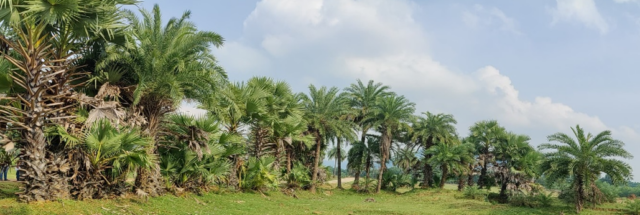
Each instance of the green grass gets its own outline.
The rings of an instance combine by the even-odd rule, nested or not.
[[[65,200],[53,202],[26,204],[17,202],[13,193],[17,191],[18,182],[0,182],[0,214],[174,214],[558,214],[562,211],[570,215],[574,208],[557,202],[552,207],[539,209],[514,207],[492,203],[480,200],[470,200],[455,198],[461,194],[451,189],[456,186],[450,186],[443,190],[422,190],[418,189],[401,193],[384,192],[379,194],[361,194],[346,190],[331,189],[331,185],[323,186],[324,190],[316,194],[312,194],[306,191],[297,191],[298,199],[287,196],[277,191],[270,192],[265,195],[258,193],[210,193],[200,196],[192,194],[179,197],[171,195],[147,199],[126,198],[105,200],[87,200],[83,201]],[[614,212],[586,209],[583,214],[610,214]],[[622,208],[624,204],[609,204],[604,208]],[[374,203],[364,202],[369,197],[376,199]]]

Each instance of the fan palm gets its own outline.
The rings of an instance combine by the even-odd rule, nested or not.
[[[496,144],[504,139],[506,132],[504,128],[499,125],[497,121],[493,120],[488,121],[481,121],[476,123],[470,127],[470,135],[468,140],[476,145],[476,150],[479,155],[479,164],[481,167],[481,172],[480,176],[478,180],[478,185],[480,189],[484,186],[489,186],[487,171],[488,165],[492,162],[494,154],[493,152]]]
[[[88,169],[88,174],[93,180],[86,181],[86,184],[82,186],[81,190],[75,192],[77,197],[81,199],[86,198],[101,197],[105,185],[114,185],[126,180],[127,173],[134,171],[139,168],[151,168],[156,159],[154,155],[149,153],[147,148],[151,147],[151,142],[149,138],[142,137],[137,129],[130,129],[124,128],[121,130],[116,129],[111,123],[105,120],[100,120],[88,129],[82,146],[90,166]]]
[[[449,114],[433,114],[430,112],[423,112],[424,117],[419,117],[417,121],[413,125],[413,139],[423,146],[423,151],[426,151],[438,141],[443,142],[448,142],[457,137],[456,130],[454,126],[457,122],[453,116]],[[431,187],[433,184],[433,170],[429,162],[424,162],[423,173],[423,180],[422,187]],[[432,155],[430,154],[424,153],[424,161],[428,161]]]
[[[614,139],[611,135],[611,131],[603,131],[595,135],[586,132],[578,125],[572,129],[575,139],[564,133],[558,133],[548,136],[549,142],[558,142],[559,144],[546,143],[539,146],[540,150],[554,150],[544,154],[544,160],[541,166],[543,173],[550,182],[554,182],[571,178],[573,189],[576,189],[575,204],[578,213],[582,210],[584,199],[586,194],[585,190],[592,186],[602,173],[608,174],[614,184],[624,183],[631,178],[631,167],[626,163],[615,158],[621,158],[630,159],[634,157],[623,148],[624,142]]]
[[[161,134],[162,134],[160,152],[163,158],[160,164],[162,174],[168,187],[175,186],[182,189],[186,189],[198,191],[216,181],[223,181],[229,173],[231,167],[229,161],[225,158],[241,153],[244,148],[240,145],[241,139],[240,135],[222,132],[218,123],[210,116],[206,116],[198,118],[191,116],[180,114],[167,116]]]
[[[377,187],[376,192],[380,191],[382,183],[381,183],[383,174],[385,170],[387,159],[390,153],[390,150],[393,133],[398,131],[402,127],[408,127],[407,122],[411,121],[415,110],[415,104],[409,101],[403,96],[391,95],[380,99],[373,108],[373,118],[377,120],[376,126],[381,134],[380,155],[381,159],[380,161],[381,165],[378,177],[379,182]]]
[[[357,82],[344,89],[349,101],[349,105],[354,111],[354,121],[360,128],[361,132],[360,137],[360,141],[362,144],[366,144],[366,135],[375,123],[371,120],[376,120],[372,116],[373,112],[372,111],[373,107],[380,99],[393,93],[389,91],[390,87],[386,86],[381,83],[377,83],[371,80],[365,85],[362,81],[358,79]],[[358,185],[359,183],[360,168],[356,168],[356,173],[353,185]]]
[[[441,180],[439,185],[441,189],[443,188],[447,179],[449,172],[451,171],[458,174],[467,170],[467,164],[473,160],[473,153],[472,155],[473,145],[471,144],[462,144],[455,142],[446,143],[444,142],[437,142],[439,143],[424,152],[433,156],[427,161],[434,166],[440,166],[442,173]]]
[[[353,127],[352,122],[344,120],[340,117],[347,115],[349,112],[346,101],[339,94],[339,90],[334,87],[328,89],[325,87],[317,88],[313,85],[309,85],[309,95],[301,95],[304,108],[304,117],[308,123],[308,132],[315,137],[316,145],[315,153],[312,176],[311,192],[315,193],[315,189],[318,171],[319,171],[319,162],[321,158],[321,148],[328,140],[330,133],[349,133]]]
[[[529,144],[530,137],[524,135],[520,135],[512,133],[507,133],[505,139],[497,143],[495,147],[495,154],[497,162],[495,166],[497,170],[495,174],[499,176],[501,184],[500,196],[506,199],[506,191],[507,185],[511,182],[511,178],[516,175],[516,171],[519,170],[530,169],[530,167],[524,166],[530,164],[524,160],[533,158],[531,153],[535,150]]]

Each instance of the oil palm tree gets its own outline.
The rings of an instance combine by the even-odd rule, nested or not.
[[[473,160],[473,154],[471,153],[473,149],[473,145],[465,143],[466,144],[461,144],[457,142],[439,142],[431,148],[425,151],[425,153],[433,155],[427,162],[434,166],[440,166],[442,173],[441,180],[439,185],[441,189],[444,187],[445,183],[450,172],[457,173],[465,172],[467,169],[467,164]]]
[[[308,133],[314,136],[316,144],[311,184],[311,192],[315,193],[315,189],[318,171],[319,171],[319,162],[321,158],[321,147],[328,142],[331,133],[349,133],[353,127],[353,123],[340,117],[347,115],[349,111],[347,104],[343,97],[340,96],[338,88],[333,87],[331,88],[322,87],[318,89],[313,85],[309,85],[309,95],[301,95],[304,108],[304,117],[308,124]]]
[[[377,131],[381,133],[380,151],[381,165],[378,177],[379,182],[377,187],[376,192],[380,192],[382,177],[386,167],[387,158],[389,157],[393,133],[398,131],[403,127],[409,127],[408,122],[412,120],[415,109],[415,104],[409,101],[403,96],[390,95],[379,100],[372,109],[373,117],[377,123],[376,124]]]
[[[494,149],[496,144],[500,141],[504,140],[506,132],[504,128],[499,125],[497,121],[493,120],[487,121],[481,121],[477,122],[470,127],[470,135],[468,139],[470,141],[476,145],[476,150],[479,154],[478,158],[479,164],[481,167],[481,172],[480,176],[478,180],[478,185],[480,189],[484,186],[490,186],[488,180],[487,170],[488,166],[494,158]]]
[[[405,174],[408,174],[411,169],[418,163],[418,159],[415,155],[415,152],[409,148],[400,148],[395,154],[394,158],[392,159],[394,166],[398,167],[398,168],[402,169]]]
[[[614,139],[611,135],[611,131],[606,130],[594,135],[587,133],[578,125],[572,129],[574,138],[564,133],[556,133],[547,137],[550,142],[558,142],[557,144],[549,143],[543,144],[538,147],[542,150],[552,150],[544,153],[544,160],[541,166],[543,173],[550,182],[555,182],[572,178],[572,188],[576,190],[575,203],[576,209],[578,213],[582,210],[587,189],[591,188],[602,173],[608,174],[614,184],[624,183],[631,178],[631,167],[626,163],[615,158],[621,158],[630,159],[634,157],[623,148],[624,142]]]
[[[204,31],[198,31],[194,24],[188,20],[191,12],[187,11],[179,18],[171,18],[164,27],[159,6],[155,5],[151,12],[144,9],[139,10],[143,17],[139,18],[132,12],[127,10],[127,16],[131,30],[128,35],[127,42],[122,46],[110,46],[107,51],[108,55],[105,60],[98,64],[98,69],[118,68],[123,71],[125,77],[120,85],[127,85],[134,86],[132,107],[141,110],[147,121],[144,129],[152,139],[156,142],[164,115],[175,110],[178,104],[184,99],[192,99],[196,101],[203,101],[209,99],[212,94],[226,82],[226,74],[218,65],[208,47],[212,46],[219,47],[223,42],[223,38],[214,32]],[[142,171],[138,173],[136,180],[136,187],[152,195],[157,195],[161,188],[159,183],[160,173],[158,168],[154,168],[151,172]],[[154,151],[158,147],[151,147]]]
[[[358,78],[357,82],[344,89],[349,101],[349,105],[354,111],[354,121],[360,128],[361,133],[360,136],[360,141],[362,144],[366,144],[366,137],[368,132],[375,123],[371,120],[376,120],[372,116],[372,110],[375,105],[380,99],[393,93],[389,91],[390,87],[386,86],[381,83],[377,83],[372,80],[368,81],[366,85]],[[357,167],[353,185],[359,185],[359,177],[361,170]]]
[[[413,139],[423,146],[423,151],[429,150],[430,147],[434,145],[435,142],[451,142],[457,135],[455,125],[457,122],[453,116],[454,115],[440,113],[438,114],[433,114],[430,112],[424,112],[413,125]],[[433,183],[433,169],[429,162],[423,162],[423,182],[422,184],[423,188],[432,187]],[[428,161],[432,155],[430,154],[424,153],[424,161]]]
[[[346,154],[346,153],[343,149],[339,150],[342,152],[339,152],[337,146],[332,148],[328,151],[327,156],[329,159],[333,159],[335,162],[335,166],[334,171],[336,171],[335,173],[337,176],[338,167],[337,169],[338,161],[339,160],[343,161],[342,160],[346,159],[346,156],[342,156]],[[340,154],[342,155],[339,155]]]

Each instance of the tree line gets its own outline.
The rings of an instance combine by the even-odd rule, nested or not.
[[[337,159],[338,188],[342,188],[341,161],[346,157],[347,169],[356,176],[351,188],[361,192],[378,192],[403,186],[427,188],[443,187],[447,181],[456,180],[459,190],[478,184],[478,188],[500,187],[500,198],[505,199],[536,187],[535,180],[543,178],[549,182],[569,181],[578,212],[600,192],[595,182],[605,173],[613,183],[624,183],[631,178],[631,167],[619,159],[633,156],[623,149],[624,143],[613,138],[608,130],[593,135],[576,126],[571,134],[556,133],[548,137],[549,143],[533,147],[528,136],[507,131],[495,120],[479,121],[469,128],[469,136],[461,137],[455,129],[456,119],[450,114],[427,112],[416,114],[415,104],[382,83],[358,80],[344,89],[310,85],[307,92],[297,93],[285,82],[265,77],[255,77],[243,82],[229,82],[225,69],[221,68],[209,48],[223,46],[224,39],[215,32],[198,30],[187,11],[180,17],[164,21],[158,4],[150,11],[140,8],[139,15],[121,6],[137,4],[135,0],[74,0],[58,2],[51,1],[1,0],[0,5],[1,32],[0,40],[0,143],[3,147],[0,159],[4,164],[19,161],[23,186],[18,198],[26,202],[52,200],[63,198],[87,199],[106,198],[132,193],[143,196],[157,196],[165,193],[204,192],[215,186],[236,190],[253,190],[264,192],[281,187],[305,189],[316,193],[316,187],[327,180],[330,172],[319,163],[328,154]],[[198,117],[176,113],[183,100],[196,101],[208,114]],[[387,171],[389,163],[401,171]]]

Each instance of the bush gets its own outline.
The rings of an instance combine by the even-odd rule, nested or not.
[[[301,188],[306,189],[310,188],[311,182],[309,169],[300,163],[296,163],[292,169],[289,175],[287,175],[287,186],[290,188]]]
[[[487,198],[488,194],[489,193],[485,190],[478,189],[478,187],[476,186],[469,186],[464,189],[463,194],[464,198],[469,199],[482,200]]]
[[[614,203],[619,195],[618,189],[614,186],[599,181],[595,183],[596,184],[585,188],[585,203],[594,204],[600,204],[606,202]],[[558,198],[564,202],[568,204],[574,204],[575,202],[576,190],[571,186],[563,188]]]
[[[625,208],[627,213],[629,214],[636,215],[640,215],[640,199],[637,199],[632,201],[628,201],[626,202],[626,206]]]
[[[518,194],[511,196],[508,201],[512,206],[527,207],[535,208],[544,207],[550,207],[553,201],[553,199],[551,193],[547,194],[542,193],[534,194],[530,194],[518,193]]]

